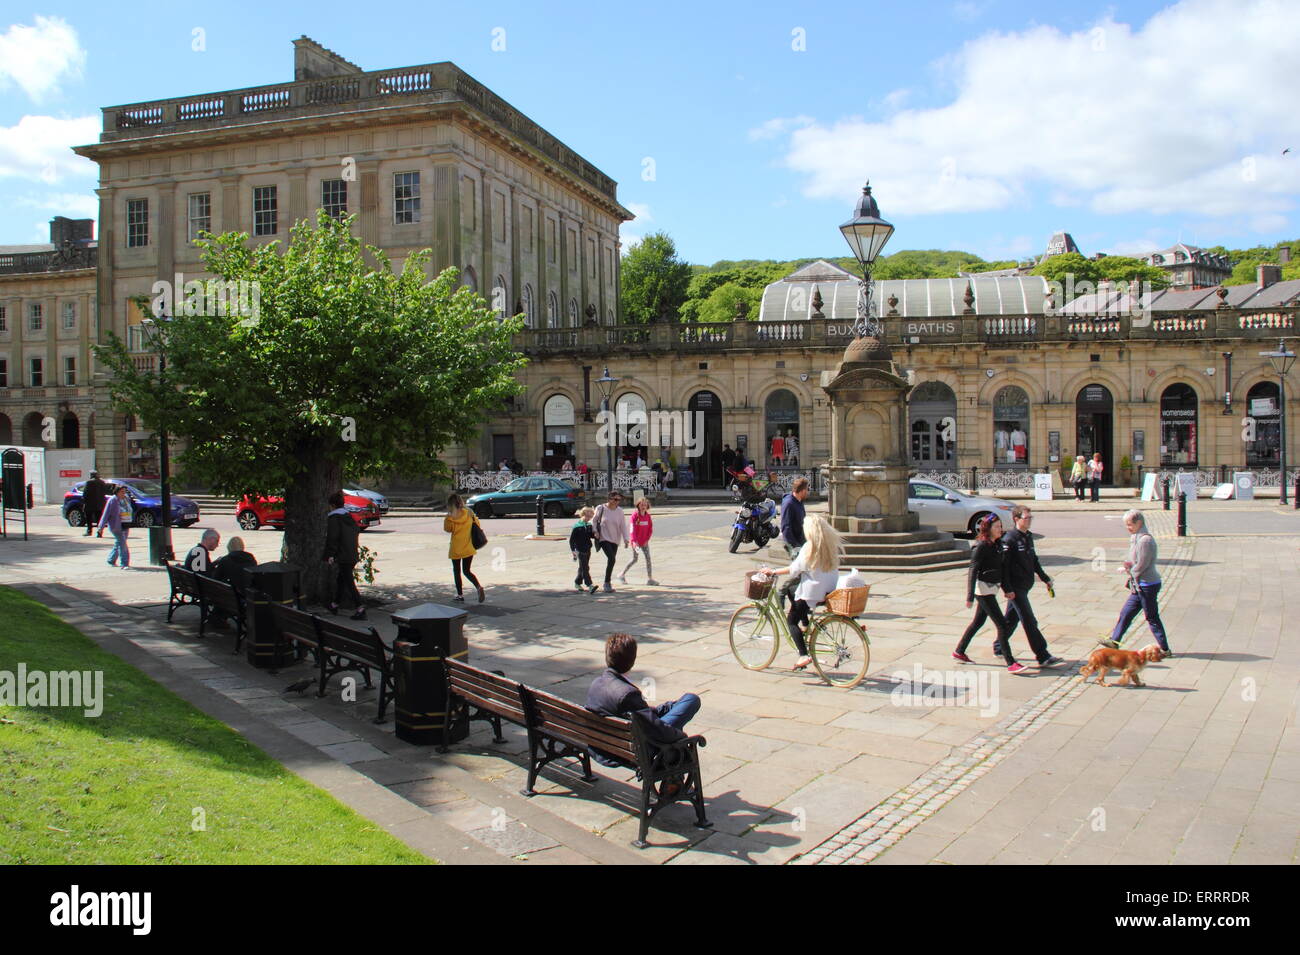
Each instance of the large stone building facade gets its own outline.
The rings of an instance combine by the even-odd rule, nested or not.
[[[247,231],[253,243],[286,242],[292,225],[322,209],[357,216],[355,230],[362,240],[385,250],[397,268],[411,252],[430,247],[434,272],[452,265],[502,313],[523,312],[536,329],[617,323],[620,223],[632,217],[618,202],[615,183],[571,149],[449,62],[367,72],[304,36],[295,42],[295,81],[282,84],[106,108],[100,142],[75,149],[100,165],[100,241],[96,287],[101,341],[110,328],[128,343],[141,367],[153,366],[135,298],[150,295],[154,282],[205,278],[195,240],[200,232]],[[107,388],[96,389],[96,447],[101,469],[123,474],[140,444],[130,439],[147,423],[130,421],[109,406]],[[149,470],[152,461],[137,460],[133,471]]]
[[[974,467],[980,487],[1028,486],[1035,471],[1067,467],[1077,454],[1102,453],[1110,483],[1131,483],[1142,469],[1197,470],[1206,485],[1234,466],[1257,470],[1263,483],[1276,483],[1279,452],[1278,378],[1262,352],[1293,335],[1300,302],[1300,282],[1281,282],[1193,292],[1158,292],[1137,303],[1107,292],[1057,307],[1047,282],[1031,275],[878,282],[874,294],[895,359],[910,379],[908,434],[913,465],[964,487]],[[838,360],[851,336],[858,281],[833,265],[819,261],[766,288],[759,320],[719,325],[668,324],[523,333],[519,346],[532,358],[523,375],[525,390],[510,413],[499,416],[460,463],[481,465],[510,456],[549,469],[569,458],[603,469],[607,452],[595,412],[601,399],[591,382],[609,368],[616,409],[702,414],[704,453],[692,460],[677,448],[678,464],[692,466],[696,483],[721,482],[720,456],[723,445],[743,445],[760,465],[774,464],[795,436],[798,471],[825,461],[830,450],[830,414],[818,378]],[[1289,428],[1289,460],[1297,463],[1296,427]],[[1287,405],[1296,408],[1293,375]],[[871,449],[852,449],[864,461]]]

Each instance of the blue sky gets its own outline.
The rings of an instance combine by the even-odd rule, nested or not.
[[[1239,247],[1296,237],[1300,170],[1294,72],[1300,20],[1284,0],[1188,0],[1182,3],[1002,2],[881,3],[425,4],[403,8],[342,3],[138,3],[131,6],[57,1],[45,7],[10,6],[0,18],[0,244],[45,241],[51,215],[94,215],[95,168],[67,153],[67,145],[94,140],[102,106],[281,82],[292,78],[292,39],[304,33],[368,70],[451,59],[616,179],[623,204],[639,214],[624,230],[625,242],[649,231],[666,230],[689,261],[845,254],[837,226],[849,216],[861,182],[870,177],[884,216],[898,227],[887,252],[908,248],[963,249],[993,260],[1039,253],[1055,230],[1070,230],[1084,251],[1138,252],[1182,241]],[[204,51],[193,50],[195,29],[203,30]]]

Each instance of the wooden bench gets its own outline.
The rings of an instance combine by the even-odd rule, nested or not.
[[[208,621],[214,616],[227,616],[235,621],[236,635],[234,653],[239,653],[246,633],[246,606],[243,596],[231,585],[202,574],[193,574],[203,607],[200,624],[199,637],[205,637]]]
[[[395,673],[392,664],[392,650],[383,641],[374,627],[358,630],[313,614],[318,642],[317,656],[320,672],[320,695],[324,694],[329,678],[341,672],[354,671],[363,673],[366,688],[373,688],[370,671],[375,669],[380,674],[378,712],[375,723],[383,723],[386,718],[386,710],[395,692]]]
[[[584,780],[594,780],[591,770],[591,750],[634,772],[642,785],[639,834],[633,845],[644,849],[651,821],[661,810],[678,801],[690,801],[696,810],[696,827],[710,828],[706,816],[697,748],[707,744],[703,736],[690,736],[666,745],[651,742],[649,721],[637,713],[629,720],[598,714],[556,696],[454,660],[446,660],[449,706],[444,731],[444,752],[455,717],[466,711],[468,718],[491,721],[500,742],[500,718],[524,727],[529,740],[529,777],[523,796],[536,796],[535,785],[540,769],[557,759],[576,758],[582,762]]]
[[[198,587],[197,575],[179,565],[168,562],[167,567],[170,589],[167,618],[168,622],[172,621],[174,611],[184,606],[197,606],[203,619],[204,609]]]
[[[322,659],[319,636],[314,615],[291,606],[272,602],[270,609],[272,619],[282,639],[296,646],[296,658],[300,660],[310,653],[313,660],[313,665],[319,672],[317,697],[324,696],[325,692],[326,678],[321,667]]]

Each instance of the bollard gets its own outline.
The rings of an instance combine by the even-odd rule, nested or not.
[[[544,504],[542,495],[538,494],[536,501],[536,532],[539,537],[545,535],[544,518]]]
[[[1300,510],[1300,475],[1297,475],[1295,486],[1295,492],[1293,496],[1293,509]]]
[[[1186,494],[1180,491],[1178,498],[1177,536],[1182,537],[1186,537],[1187,527],[1186,504]]]
[[[1162,493],[1163,509],[1167,511],[1170,509],[1170,500],[1169,496],[1170,484],[1168,474],[1162,478]]]

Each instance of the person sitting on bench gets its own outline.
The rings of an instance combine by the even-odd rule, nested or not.
[[[596,677],[589,689],[585,705],[587,709],[603,715],[630,719],[635,712],[643,715],[649,723],[652,741],[669,744],[686,736],[682,729],[699,711],[702,702],[695,693],[686,693],[681,698],[652,707],[645,700],[639,687],[626,677],[635,663],[638,648],[636,639],[627,633],[612,633],[607,640],[605,648],[606,669]],[[590,755],[604,766],[621,765],[593,748]]]

